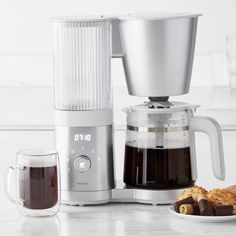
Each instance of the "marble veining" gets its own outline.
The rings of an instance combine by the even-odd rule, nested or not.
[[[168,210],[168,206],[156,206],[140,204],[120,204],[116,203],[98,206],[75,207],[69,206],[62,206],[58,216],[37,218],[25,217],[20,216],[16,209],[12,204],[8,202],[6,198],[1,195],[1,209],[11,209],[8,215],[0,214],[0,235],[9,236],[7,235],[53,236],[58,236],[83,235],[88,236],[92,235],[101,236],[112,235],[116,236],[137,235],[235,235],[236,230],[236,226],[235,222],[221,223],[201,223],[191,222],[171,216]]]

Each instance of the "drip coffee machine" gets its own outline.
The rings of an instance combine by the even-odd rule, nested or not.
[[[56,149],[59,154],[61,162],[61,193],[62,202],[73,205],[98,204],[109,202],[136,202],[156,204],[171,203],[175,200],[177,194],[185,188],[193,185],[197,177],[196,164],[194,132],[199,131],[207,133],[210,139],[213,172],[217,179],[224,179],[224,164],[222,139],[220,127],[214,119],[207,117],[193,117],[197,106],[169,100],[170,96],[181,95],[189,92],[196,36],[198,14],[132,14],[116,18],[99,17],[91,18],[62,18],[54,19],[54,60],[55,82],[55,129]],[[122,57],[129,95],[147,97],[150,101],[125,109],[127,116],[127,125],[125,149],[124,179],[125,187],[115,186],[113,166],[112,126],[113,122],[112,113],[111,77],[110,70],[111,57]]]

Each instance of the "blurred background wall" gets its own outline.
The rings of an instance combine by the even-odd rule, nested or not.
[[[236,13],[235,15],[236,4],[236,0],[135,0],[42,0],[38,1],[34,0],[2,0],[0,3],[0,85],[27,85],[52,86],[52,34],[50,17],[59,16],[86,14],[113,14],[115,15],[130,12],[182,11],[203,13],[203,15],[199,20],[198,33],[196,47],[196,56],[194,64],[194,68],[192,86],[206,86],[211,85],[208,56],[208,52],[214,50],[221,51],[225,51],[225,36],[231,34],[236,34]],[[119,86],[124,84],[124,79],[123,70],[119,61],[113,62],[115,70],[114,76],[114,84]]]

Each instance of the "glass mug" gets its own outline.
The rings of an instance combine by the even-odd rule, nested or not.
[[[7,170],[5,176],[5,192],[10,201],[16,204],[19,211],[22,215],[29,216],[48,216],[55,215],[59,211],[60,205],[60,179],[59,160],[57,151],[44,150],[31,149],[19,151],[16,155],[16,166],[14,167],[10,166]],[[11,178],[14,171],[15,173],[16,195],[14,198],[10,190],[11,188]]]

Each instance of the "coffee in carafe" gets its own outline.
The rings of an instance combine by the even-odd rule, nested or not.
[[[158,189],[163,189],[180,188],[184,187],[193,186],[195,181],[192,180],[191,168],[190,151],[189,147],[171,149],[149,148],[144,148],[136,147],[126,144],[125,149],[124,177],[124,181],[127,186],[131,186],[139,188]]]

